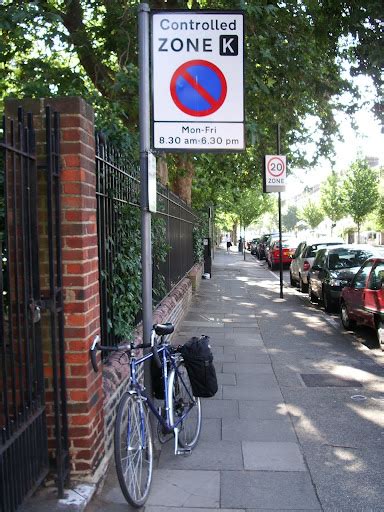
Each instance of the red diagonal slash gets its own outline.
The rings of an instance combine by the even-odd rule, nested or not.
[[[202,87],[190,73],[186,71],[184,71],[179,75],[182,76],[190,85],[190,86],[194,88],[212,107],[217,107],[218,103],[214,97],[210,95],[210,94],[206,89]]]

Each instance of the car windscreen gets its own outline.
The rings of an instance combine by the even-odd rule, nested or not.
[[[340,245],[340,242],[329,243],[325,242],[320,242],[316,244],[312,244],[306,248],[305,257],[310,258],[315,256],[318,249],[321,248],[328,246],[335,245]]]
[[[282,248],[287,248],[294,249],[296,246],[297,242],[294,240],[290,240],[286,239],[288,240],[282,240]],[[276,249],[280,247],[279,241],[276,241],[274,244],[274,249]]]
[[[336,270],[345,268],[349,268],[360,267],[373,253],[367,250],[355,249],[344,249],[333,252],[330,252],[328,256],[328,266],[330,270]]]

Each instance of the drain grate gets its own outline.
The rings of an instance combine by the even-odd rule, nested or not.
[[[301,377],[304,383],[307,387],[362,387],[361,383],[355,380],[351,379],[347,379],[331,375],[319,374],[300,374]]]

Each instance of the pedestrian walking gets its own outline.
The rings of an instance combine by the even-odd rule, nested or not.
[[[231,239],[229,234],[226,235],[226,240],[227,252],[229,252],[230,248],[232,245]]]

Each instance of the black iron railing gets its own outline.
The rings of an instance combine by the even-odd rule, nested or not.
[[[44,350],[51,359],[53,370],[53,415],[49,420],[53,422],[56,443],[54,457],[59,496],[63,498],[64,482],[69,468],[64,356],[62,285],[60,233],[59,148],[59,116],[48,108],[46,112],[46,145],[47,161],[38,166],[36,156],[35,133],[31,114],[25,115],[22,109],[18,110],[18,120],[3,118],[3,136],[0,142],[0,171],[1,181],[0,221],[2,239],[0,245],[2,264],[0,275],[0,512],[13,512],[44,478],[49,470],[46,392],[52,389],[46,389],[43,368]],[[50,325],[43,327],[44,309],[49,313]],[[51,342],[43,345],[43,333],[49,333]],[[41,262],[41,255],[47,253],[46,261]]]
[[[31,114],[26,121],[23,112],[19,110],[17,121],[3,119],[3,139],[0,144],[3,154],[3,165],[0,171],[3,175],[4,209],[4,240],[1,248],[3,264],[0,280],[0,398],[0,511],[15,511],[28,492],[43,479],[48,470],[47,430],[45,408],[41,329],[39,322],[35,320],[33,306],[40,299],[38,282],[35,278],[35,270],[38,266],[37,229],[37,203],[36,198],[37,174],[34,133]]]
[[[117,227],[121,209],[128,204],[135,208],[140,208],[140,172],[138,167],[118,152],[107,142],[103,136],[96,135],[96,176],[99,253],[101,320],[101,333],[105,344],[114,345],[118,340],[110,327],[113,320],[113,309],[110,290],[110,281],[113,274],[114,261],[121,247],[121,233]],[[153,216],[161,220],[166,232],[161,234],[166,241],[169,248],[165,261],[159,264],[159,271],[163,278],[164,285],[161,296],[155,294],[155,303],[159,303],[186,274],[194,264],[193,243],[193,227],[198,221],[197,214],[185,203],[168,189],[157,183],[157,213]],[[159,236],[155,232],[152,236]],[[139,313],[137,320],[141,319]],[[155,275],[154,280],[159,277]]]

